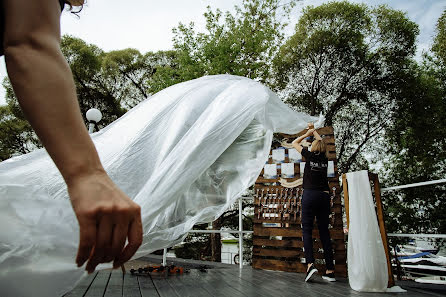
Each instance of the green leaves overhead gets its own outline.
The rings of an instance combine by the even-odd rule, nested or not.
[[[286,101],[297,109],[316,115],[322,112],[325,116],[325,125],[334,126],[337,132],[338,156],[341,171],[346,172],[354,168],[358,169],[367,167],[367,163],[359,156],[366,150],[373,139],[379,136],[388,125],[395,107],[398,91],[401,86],[401,75],[415,52],[415,42],[418,31],[417,25],[408,19],[403,13],[382,5],[372,9],[363,4],[354,4],[343,0],[343,2],[329,2],[317,7],[306,7],[296,26],[295,32],[280,49],[274,61],[276,74],[275,87]]]
[[[0,106],[0,162],[14,156],[24,154],[29,152],[41,146],[30,125],[26,120],[18,118],[13,114],[8,106]]]
[[[434,43],[432,47],[432,50],[437,57],[441,60],[444,65],[446,65],[446,10],[445,10],[437,22],[436,31],[436,35],[434,39]]]
[[[244,0],[241,8],[237,7],[234,15],[228,12],[224,14],[219,10],[214,11],[209,7],[204,15],[206,19],[206,33],[196,33],[193,22],[188,25],[181,24],[173,30],[174,34],[174,48],[178,53],[178,57],[181,80],[187,80],[205,75],[222,74],[226,73],[243,76],[263,81],[267,81],[270,76],[271,61],[276,53],[280,44],[284,37],[282,31],[286,24],[281,19],[288,18],[290,11],[297,1],[292,0],[284,4],[277,0]]]
[[[162,52],[141,54],[137,49],[128,49],[105,52],[92,45],[86,43],[80,39],[68,36],[62,38],[61,48],[69,63],[75,80],[79,102],[83,116],[89,108],[94,107],[100,109],[104,117],[100,124],[104,127],[121,116],[128,110],[157,91],[177,82],[171,70],[174,66],[175,53],[169,52]]]
[[[442,57],[444,46],[440,43],[445,34],[444,27],[445,13],[444,11],[438,22],[431,54],[425,53],[423,57],[423,63],[418,64],[412,61],[403,78],[404,83],[400,89],[397,106],[392,119],[392,125],[386,129],[386,139],[388,143],[387,152],[389,156],[381,175],[386,178],[388,185],[406,184],[441,179],[446,176],[446,65]],[[444,234],[446,230],[446,188],[444,184],[438,184],[388,193],[385,202],[392,215],[388,225],[390,231],[396,231],[420,233],[439,233]]]

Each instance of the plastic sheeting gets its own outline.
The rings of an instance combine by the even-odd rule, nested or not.
[[[170,87],[145,100],[112,124],[92,136],[105,169],[120,188],[141,206],[144,235],[143,243],[134,258],[182,241],[193,225],[199,222],[209,222],[220,216],[256,179],[268,158],[273,131],[293,134],[307,127],[308,122],[318,119],[289,109],[272,91],[257,82],[241,77],[220,75],[204,77]],[[2,296],[59,296],[72,289],[85,273],[74,265],[78,241],[78,225],[71,207],[63,179],[44,149],[0,163],[0,287]]]
[[[357,172],[347,173],[348,190],[349,198],[349,227],[347,257],[348,267],[348,276],[350,285],[353,290],[364,292],[404,292],[406,291],[397,286],[387,289],[388,279],[387,261],[384,248],[380,233],[367,171],[359,171]]]

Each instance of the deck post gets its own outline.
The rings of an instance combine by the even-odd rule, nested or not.
[[[165,266],[163,267],[167,266],[166,262],[167,254],[167,248],[164,248],[163,251],[163,259],[162,266]]]
[[[348,188],[346,174],[342,174],[342,181],[344,196],[344,206],[346,215],[347,225],[347,231],[349,228],[349,203]]]
[[[380,186],[379,179],[377,174],[369,173],[369,178],[373,181],[375,198],[378,221],[380,232],[382,239],[383,244],[386,255],[388,272],[388,287],[391,287],[395,285],[395,282],[393,274],[388,241],[387,234],[385,227],[385,223],[383,207],[382,203]]]
[[[243,226],[242,207],[242,197],[240,197],[239,200],[239,268],[242,269],[243,267]]]

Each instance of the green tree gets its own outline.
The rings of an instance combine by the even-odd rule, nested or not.
[[[9,105],[0,106],[0,161],[8,159],[14,156],[27,153],[36,148],[41,147],[40,143],[30,125],[26,120],[16,117],[11,111]]]
[[[234,15],[228,12],[224,14],[219,10],[214,11],[209,7],[204,16],[206,20],[206,33],[195,33],[194,24],[185,25],[180,23],[178,27],[174,29],[174,47],[177,52],[177,59],[180,71],[180,81],[185,81],[205,75],[221,74],[225,73],[247,77],[265,82],[270,78],[271,62],[283,39],[283,28],[287,25],[281,20],[288,17],[297,0],[293,0],[283,3],[279,0],[244,0],[241,7],[236,6]]]
[[[276,75],[274,87],[285,101],[299,110],[315,115],[322,112],[325,116],[325,125],[334,126],[336,135],[338,167],[341,172],[367,167],[367,162],[363,155],[389,124],[389,120],[395,107],[395,101],[401,86],[404,71],[415,53],[415,42],[418,31],[417,25],[408,19],[404,13],[385,6],[370,8],[364,4],[355,4],[343,1],[341,2],[330,2],[317,7],[309,6],[303,9],[303,14],[296,26],[295,32],[281,48],[275,60]]]
[[[42,146],[34,131],[26,119],[16,99],[11,85],[8,78],[5,78],[3,82],[3,86],[5,90],[5,96],[7,105],[3,106],[0,106],[0,161],[2,161],[18,155],[28,153]]]
[[[441,179],[446,175],[446,132],[445,128],[446,116],[445,59],[445,46],[441,42],[445,40],[446,33],[445,26],[446,12],[444,12],[437,23],[437,28],[431,53],[425,53],[422,65],[413,64],[405,79],[406,84],[399,96],[397,108],[391,124],[386,133],[390,157],[386,163],[384,173],[387,185],[399,185]],[[392,192],[385,195],[384,200],[387,207],[387,226],[390,231],[401,231],[409,233],[446,233],[446,188],[445,184],[440,184]]]
[[[402,98],[403,102],[399,107],[392,129],[388,129],[387,135],[391,156],[386,164],[385,181],[387,185],[398,185],[442,179],[446,174],[446,146],[444,124],[446,120],[446,99],[444,91],[436,84],[436,80],[423,69],[418,69],[417,74],[410,82],[406,90],[411,93]],[[401,231],[405,233],[446,233],[446,185],[438,184],[385,193],[384,199],[388,231]]]
[[[168,87],[177,83],[181,82],[179,72],[178,55],[176,51],[173,50],[169,51],[159,51],[154,53],[150,52],[145,55],[146,67],[150,68],[147,71],[150,73],[145,80],[145,84],[148,90],[149,95],[152,95]]]
[[[129,108],[133,107],[142,101],[157,92],[169,86],[178,82],[177,77],[177,73],[178,69],[176,61],[176,53],[172,51],[149,52],[143,55],[138,51],[134,49],[127,49],[123,50],[108,52],[103,56],[100,74],[102,81],[102,85],[107,87],[122,107]]]
[[[83,40],[69,36],[63,36],[61,46],[62,50],[71,68],[76,85],[80,107],[83,114],[91,107],[99,108],[104,116],[100,126],[105,126],[122,116],[125,112],[156,92],[177,82],[175,78],[175,55],[172,51],[141,54],[137,49],[128,49],[106,52],[93,45],[85,43]]]
[[[174,51],[162,51],[154,53],[150,52],[144,55],[134,49],[105,52],[96,46],[74,37],[64,35],[61,41],[61,49],[68,62],[72,72],[76,87],[81,113],[85,120],[85,114],[87,110],[93,107],[100,109],[103,115],[99,128],[106,126],[121,116],[129,109],[148,97],[178,81],[176,55]],[[6,99],[8,106],[0,115],[4,131],[9,131],[1,135],[2,149],[2,160],[14,155],[26,153],[35,148],[40,147],[39,141],[24,117],[8,79],[4,79],[3,85],[6,90]],[[12,126],[6,130],[6,123]]]
[[[432,48],[432,52],[441,60],[443,64],[446,64],[446,9],[442,14],[437,22],[436,29],[436,34]]]
[[[81,39],[70,36],[63,36],[61,43],[61,49],[69,64],[72,72],[76,87],[81,112],[84,117],[87,110],[93,107],[98,108],[103,113],[103,118],[100,124],[104,126],[112,122],[124,114],[126,110],[123,106],[122,98],[128,92],[119,88],[122,84],[122,77],[115,77],[114,83],[107,63],[104,68],[104,60],[106,57],[106,53],[95,45],[88,44]],[[112,52],[111,56],[115,55]]]

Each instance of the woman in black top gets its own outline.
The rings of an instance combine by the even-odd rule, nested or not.
[[[309,129],[307,133],[293,141],[293,147],[302,154],[306,161],[303,179],[303,187],[304,191],[302,199],[302,224],[304,244],[305,255],[307,266],[307,274],[305,281],[309,280],[317,270],[314,265],[313,248],[313,241],[312,234],[314,217],[316,217],[321,241],[323,246],[326,266],[326,270],[322,278],[329,281],[335,281],[334,274],[333,255],[328,227],[330,210],[330,201],[329,188],[327,174],[328,160],[326,156],[327,152],[325,143],[315,129]],[[308,151],[308,149],[301,146],[302,139],[314,135],[315,140],[312,143],[312,152]]]

